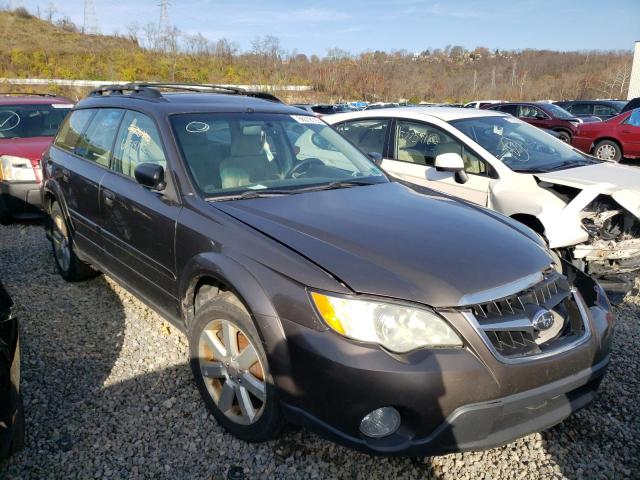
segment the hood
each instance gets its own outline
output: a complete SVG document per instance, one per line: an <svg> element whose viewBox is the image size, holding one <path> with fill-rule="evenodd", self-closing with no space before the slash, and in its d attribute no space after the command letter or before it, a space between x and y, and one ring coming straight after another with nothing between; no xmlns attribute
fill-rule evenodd
<svg viewBox="0 0 640 480"><path fill-rule="evenodd" d="M598 193L611 195L617 202L638 218L640 214L640 168L629 166L603 162L597 164L573 168L536 175L539 179L550 183L564 185L581 189L589 189Z"/></svg>
<svg viewBox="0 0 640 480"><path fill-rule="evenodd" d="M214 203L216 207L304 256L330 273L356 292L403 299L438 307L459 305L463 298L521 280L545 269L552 260L539 245L505 220L486 214L483 210L435 193L425 195L395 182L354 188L311 192L287 196Z"/></svg>
<svg viewBox="0 0 640 480"><path fill-rule="evenodd" d="M52 142L54 137L47 136L45 137L17 138L7 139L0 139L0 155L11 155L26 158L35 161L40 160L43 154Z"/></svg>

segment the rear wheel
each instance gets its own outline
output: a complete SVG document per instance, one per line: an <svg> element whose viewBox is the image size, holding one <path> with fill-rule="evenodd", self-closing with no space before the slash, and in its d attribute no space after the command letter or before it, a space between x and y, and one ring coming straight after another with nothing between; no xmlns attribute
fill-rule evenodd
<svg viewBox="0 0 640 480"><path fill-rule="evenodd" d="M595 145L593 152L594 156L598 158L603 160L619 162L622 158L622 151L620 147L616 142L609 140L602 140Z"/></svg>
<svg viewBox="0 0 640 480"><path fill-rule="evenodd" d="M249 314L232 294L223 294L199 308L189 332L191 367L199 390L207 407L222 426L238 438L252 442L266 441L275 438L281 431L284 423L269 370L269 366L261 340Z"/></svg>
<svg viewBox="0 0 640 480"><path fill-rule="evenodd" d="M73 242L70 230L58 202L53 202L50 209L51 223L51 238L54 257L57 269L60 274L66 281L73 282L85 280L97 276L99 272L78 258L73 247Z"/></svg>

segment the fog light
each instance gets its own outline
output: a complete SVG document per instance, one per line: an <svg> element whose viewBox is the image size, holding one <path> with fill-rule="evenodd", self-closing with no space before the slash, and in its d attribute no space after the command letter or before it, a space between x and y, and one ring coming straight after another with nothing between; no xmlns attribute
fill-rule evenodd
<svg viewBox="0 0 640 480"><path fill-rule="evenodd" d="M362 419L360 426L360 431L368 437L379 438L387 436L395 432L400 427L400 415L396 409L392 407L382 407L371 412Z"/></svg>

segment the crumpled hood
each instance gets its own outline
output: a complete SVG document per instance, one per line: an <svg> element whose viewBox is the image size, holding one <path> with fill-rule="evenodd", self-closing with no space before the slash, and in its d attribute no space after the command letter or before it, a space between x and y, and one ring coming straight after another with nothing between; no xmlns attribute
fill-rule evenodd
<svg viewBox="0 0 640 480"><path fill-rule="evenodd" d="M423 194L397 183L386 183L370 186L312 192L287 196L214 203L216 207L294 250L323 268L356 292L404 299L438 307L459 305L463 297L515 282L545 269L552 260L538 244L505 219L488 214L481 210L437 193Z"/></svg>
<svg viewBox="0 0 640 480"><path fill-rule="evenodd" d="M579 167L541 174L535 174L539 179L550 183L564 185L585 190L589 189L595 193L609 194L621 205L634 215L640 218L640 169L630 166L604 162L587 166Z"/></svg>
<svg viewBox="0 0 640 480"><path fill-rule="evenodd" d="M0 139L0 155L9 155L21 157L31 160L40 160L45 151L53 141L53 137L49 136L45 136L43 137L20 138L4 139Z"/></svg>

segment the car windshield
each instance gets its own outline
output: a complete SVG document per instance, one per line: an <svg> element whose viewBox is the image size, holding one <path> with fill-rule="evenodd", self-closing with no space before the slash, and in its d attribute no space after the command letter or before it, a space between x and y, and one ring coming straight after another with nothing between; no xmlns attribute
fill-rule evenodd
<svg viewBox="0 0 640 480"><path fill-rule="evenodd" d="M4 105L0 106L0 138L25 138L45 136L53 136L57 133L58 128L72 107L72 105L66 104L27 104L23 105Z"/></svg>
<svg viewBox="0 0 640 480"><path fill-rule="evenodd" d="M334 188L388 182L387 178L378 167L333 129L316 117L303 115L243 113L200 113L196 114L178 114L171 117L172 126L184 160L196 184L206 198L232 198L241 194L248 196L295 193L316 188Z"/></svg>
<svg viewBox="0 0 640 480"><path fill-rule="evenodd" d="M598 163L598 160L583 154L546 132L510 116L489 116L456 120L449 123L487 150L512 170L520 172L545 172Z"/></svg>
<svg viewBox="0 0 640 480"><path fill-rule="evenodd" d="M557 105L549 103L544 106L544 110L545 109L552 114L555 118L564 119L571 119L576 117L563 108Z"/></svg>

